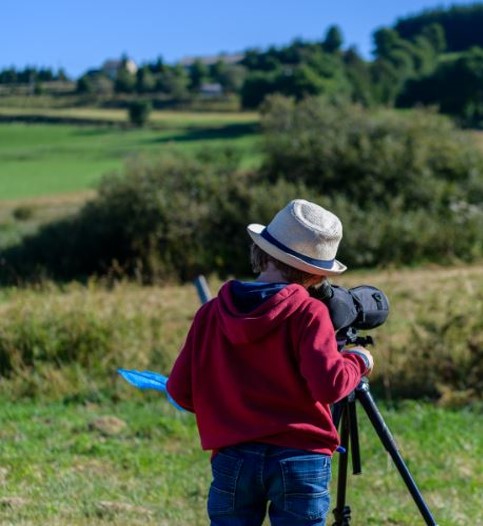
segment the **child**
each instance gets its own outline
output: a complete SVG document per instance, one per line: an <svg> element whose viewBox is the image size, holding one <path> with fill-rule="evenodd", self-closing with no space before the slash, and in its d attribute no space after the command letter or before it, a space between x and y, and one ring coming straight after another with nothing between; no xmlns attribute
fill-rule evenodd
<svg viewBox="0 0 483 526"><path fill-rule="evenodd" d="M338 351L334 330L326 306L309 295L308 288L319 284L329 276L341 274L347 268L335 258L342 235L342 224L334 214L311 202L296 199L279 211L267 227L253 223L246 228L252 240L251 259L253 270L259 274L255 282L230 281L223 285L217 297L201 307L196 315L184 345L169 377L167 389L176 402L186 409L195 413L202 447L213 451L212 464L213 479L208 496L208 512L212 526L260 526L263 522L267 508L272 526L324 525L329 505L329 484L331 473L331 457L338 444L338 435L331 418L330 405L348 395L372 369L373 361L370 352L361 347Z"/></svg>

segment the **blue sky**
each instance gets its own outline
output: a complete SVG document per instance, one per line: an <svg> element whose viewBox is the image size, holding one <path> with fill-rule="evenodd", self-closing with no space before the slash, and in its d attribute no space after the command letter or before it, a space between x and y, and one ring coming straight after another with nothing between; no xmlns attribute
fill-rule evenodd
<svg viewBox="0 0 483 526"><path fill-rule="evenodd" d="M2 27L0 31L0 69L11 66L22 68L28 65L39 67L64 68L70 76L76 77L90 68L99 67L107 58L119 58L124 52L139 63L153 61L160 55L169 64L188 56L212 55L222 52L239 52L252 47L266 48L270 45L284 45L296 38L307 40L321 40L330 25L335 24L340 27L344 36L344 48L353 43L367 59L371 56L372 42L371 35L376 28L391 25L399 18L430 8L460 4L466 5L474 3L470 1L410 0L244 0L236 2L227 0L17 0L1 0Z"/></svg>

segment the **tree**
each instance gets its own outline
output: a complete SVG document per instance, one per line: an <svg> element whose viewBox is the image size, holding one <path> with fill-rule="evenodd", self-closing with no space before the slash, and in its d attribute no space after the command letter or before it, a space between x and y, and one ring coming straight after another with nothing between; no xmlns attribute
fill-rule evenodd
<svg viewBox="0 0 483 526"><path fill-rule="evenodd" d="M244 109L251 109L258 108L268 94L276 92L278 72L271 72L255 71L247 76L241 90L241 104Z"/></svg>
<svg viewBox="0 0 483 526"><path fill-rule="evenodd" d="M143 127L147 123L152 107L151 103L147 101L132 101L128 107L129 119L132 124L139 127Z"/></svg>
<svg viewBox="0 0 483 526"><path fill-rule="evenodd" d="M384 105L393 106L398 95L401 89L401 78L399 73L396 68L392 63L385 59L380 58L376 60L371 64L370 68L373 85L373 94L374 92L376 102L384 104Z"/></svg>
<svg viewBox="0 0 483 526"><path fill-rule="evenodd" d="M481 30L483 22L483 5L479 2L468 5L464 5L454 6L446 9L442 8L427 10L418 15L400 19L396 23L394 28L402 38L411 39L425 31L425 28L437 23L442 27L445 38L445 50L452 52L464 51L474 46L483 47L483 31Z"/></svg>
<svg viewBox="0 0 483 526"><path fill-rule="evenodd" d="M306 64L298 65L291 74L285 77L284 89L280 90L283 93L290 96L294 96L298 101L309 95L317 95L323 93L326 86L323 79L313 68Z"/></svg>
<svg viewBox="0 0 483 526"><path fill-rule="evenodd" d="M429 41L436 53L441 53L445 51L447 44L444 30L440 23L433 23L423 28L421 35Z"/></svg>
<svg viewBox="0 0 483 526"><path fill-rule="evenodd" d="M190 67L189 73L190 81L190 91L198 91L203 83L207 80L208 76L208 68L201 60L197 59Z"/></svg>
<svg viewBox="0 0 483 526"><path fill-rule="evenodd" d="M148 66L144 66L138 70L136 74L136 91L139 93L146 93L153 92L156 88L156 78L150 70Z"/></svg>
<svg viewBox="0 0 483 526"><path fill-rule="evenodd" d="M400 38L398 34L395 30L387 28L382 28L373 33L373 38L375 47L374 51L374 55L378 58L388 58L391 52L397 45L400 40Z"/></svg>
<svg viewBox="0 0 483 526"><path fill-rule="evenodd" d="M152 73L155 74L162 73L165 69L166 65L164 63L163 59L160 55L154 63L149 66Z"/></svg>
<svg viewBox="0 0 483 526"><path fill-rule="evenodd" d="M442 112L458 117L464 124L472 126L481 126L483 122L483 48L473 48L454 59L441 62L435 71L430 75L419 80L415 80L408 85L398 100L398 105L407 107L419 104L428 105L438 105Z"/></svg>
<svg viewBox="0 0 483 526"><path fill-rule="evenodd" d="M160 91L169 95L176 100L181 100L187 97L189 94L188 85L189 87L189 77L185 69L180 64L173 67L165 67L162 73L157 77L157 89Z"/></svg>
<svg viewBox="0 0 483 526"><path fill-rule="evenodd" d="M234 93L239 92L247 75L246 68L240 65L236 64L228 64L221 72L217 80L221 85L226 93Z"/></svg>
<svg viewBox="0 0 483 526"><path fill-rule="evenodd" d="M91 81L88 75L83 75L77 80L76 89L77 93L83 94L92 92L92 86Z"/></svg>
<svg viewBox="0 0 483 526"><path fill-rule="evenodd" d="M338 52L341 48L343 41L342 33L339 27L335 25L331 25L328 29L324 40L322 46L323 50L328 53L333 53Z"/></svg>
<svg viewBox="0 0 483 526"><path fill-rule="evenodd" d="M77 93L84 94L102 95L107 96L112 95L114 89L114 85L113 81L100 71L93 70L93 71L88 72L78 79L76 89Z"/></svg>
<svg viewBox="0 0 483 526"><path fill-rule="evenodd" d="M281 62L278 51L272 46L265 52L255 49L248 50L245 54L242 64L250 71L260 70L267 72L275 71L281 67Z"/></svg>
<svg viewBox="0 0 483 526"><path fill-rule="evenodd" d="M135 91L136 85L136 77L125 68L123 67L118 70L115 82L115 91L119 93L131 93Z"/></svg>
<svg viewBox="0 0 483 526"><path fill-rule="evenodd" d="M68 81L69 79L64 69L65 68L59 68L56 76L57 80L62 81Z"/></svg>
<svg viewBox="0 0 483 526"><path fill-rule="evenodd" d="M356 103L359 103L367 107L371 106L374 102L374 96L370 68L370 63L364 61L355 48L351 46L344 54L343 59L345 66L345 72L351 88L351 100Z"/></svg>

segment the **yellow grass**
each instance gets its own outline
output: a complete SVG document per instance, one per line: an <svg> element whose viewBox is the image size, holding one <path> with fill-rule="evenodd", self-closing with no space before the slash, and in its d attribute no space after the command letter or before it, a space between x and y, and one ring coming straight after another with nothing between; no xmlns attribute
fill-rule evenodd
<svg viewBox="0 0 483 526"><path fill-rule="evenodd" d="M258 121L258 113L254 112L202 112L162 111L153 111L150 115L150 122L158 124L164 124L169 127L200 126L200 127L207 126L239 123L244 124ZM63 119L70 119L93 120L93 121L104 120L108 122L126 123L129 121L127 111L123 109L75 108L50 108L0 107L0 116L9 117L20 116L45 117Z"/></svg>

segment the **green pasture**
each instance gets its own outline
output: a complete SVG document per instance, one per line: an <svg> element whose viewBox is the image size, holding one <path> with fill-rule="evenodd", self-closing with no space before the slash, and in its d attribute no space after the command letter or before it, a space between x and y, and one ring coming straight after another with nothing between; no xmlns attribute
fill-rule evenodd
<svg viewBox="0 0 483 526"><path fill-rule="evenodd" d="M257 119L255 114L153 112L151 126L144 129L134 129L127 126L126 112L119 110L74 109L54 110L50 109L34 114L30 122L0 122L0 200L22 199L63 194L92 189L104 174L121 168L128 159L140 155L156 157L172 151L196 152L210 148L214 150L229 147L238 151L242 158L242 166L249 167L257 163L256 130ZM25 116L25 110L1 108L0 116Z"/></svg>
<svg viewBox="0 0 483 526"><path fill-rule="evenodd" d="M208 452L201 452L193 416L175 411L161 396L148 393L139 393L128 386L133 400L124 403L56 404L38 405L32 402L0 405L0 524L7 526L66 526L92 526L110 524L121 526L203 526L208 524L205 509L210 477ZM481 494L483 466L482 425L478 414L463 410L455 411L439 409L427 404L411 403L394 410L383 405L380 409L427 503L441 526L478 525L481 517ZM413 526L424 523L398 472L388 457L368 421L360 411L359 422L363 474L356 476L349 474L347 503L351 505L354 524ZM334 459L332 493L335 498L338 455Z"/></svg>
<svg viewBox="0 0 483 526"><path fill-rule="evenodd" d="M152 369L167 375L199 303L194 286L139 286L134 283L90 282L85 286L48 284L27 288L5 288L0 291L0 364L11 358L12 372L0 378L0 524L7 526L97 526L112 524L119 526L206 526L205 503L210 480L209 454L200 450L194 418L171 407L160 393L136 390L116 375L116 368ZM467 319L477 318L470 344L478 347L480 331L475 307L481 300L483 266L353 272L337 281L345 287L368 282L386 291L391 302L391 315L383 326L373 331L376 368L371 378L374 396L406 462L440 526L478 525L481 517L481 489L483 482L483 453L481 403L472 402L480 393L445 389L439 404L423 401L406 401L392 394L391 387L399 378L426 377L437 363L444 362L448 371L464 363L466 334ZM349 475L348 498L354 523L381 526L413 526L424 524L405 486L360 406L358 411L363 474L358 476ZM453 327L458 342L443 336L444 328ZM336 492L337 454L334 461L332 493ZM210 289L215 293L221 281L209 277ZM422 337L429 331L429 340Z"/></svg>
<svg viewBox="0 0 483 526"><path fill-rule="evenodd" d="M46 285L24 289L10 288L0 290L0 360L11 354L14 373L0 380L0 524L7 526L98 526L112 524L119 526L206 526L205 506L210 477L208 453L200 451L194 418L171 407L159 393L138 391L115 375L118 367L156 370L167 375L199 302L193 285L148 287L129 283L99 283L94 280L86 285ZM405 401L391 395L391 385L398 377L424 375L438 362L464 355L465 348L443 346L439 329L456 316L455 332L463 328L467 319L479 315L474 306L481 300L483 266L442 269L411 269L381 272L352 272L338 281L345 287L368 282L387 292L391 302L391 313L387 323L373 331L376 368L371 383L380 385L382 377L386 391L372 389L379 407L428 505L441 526L476 525L480 522L483 480L483 425L480 403L466 403L471 399L466 392L445 393L439 405L423 401ZM358 411L363 473L359 476L349 475L348 496L354 523L381 526L412 526L424 524L405 486L360 407ZM433 326L434 337L417 353L424 340L414 341ZM215 293L221 282L210 277L210 289ZM334 495L338 457L335 456L333 491ZM26 353L27 363L21 364L21 353ZM464 333L457 338L464 344Z"/></svg>

